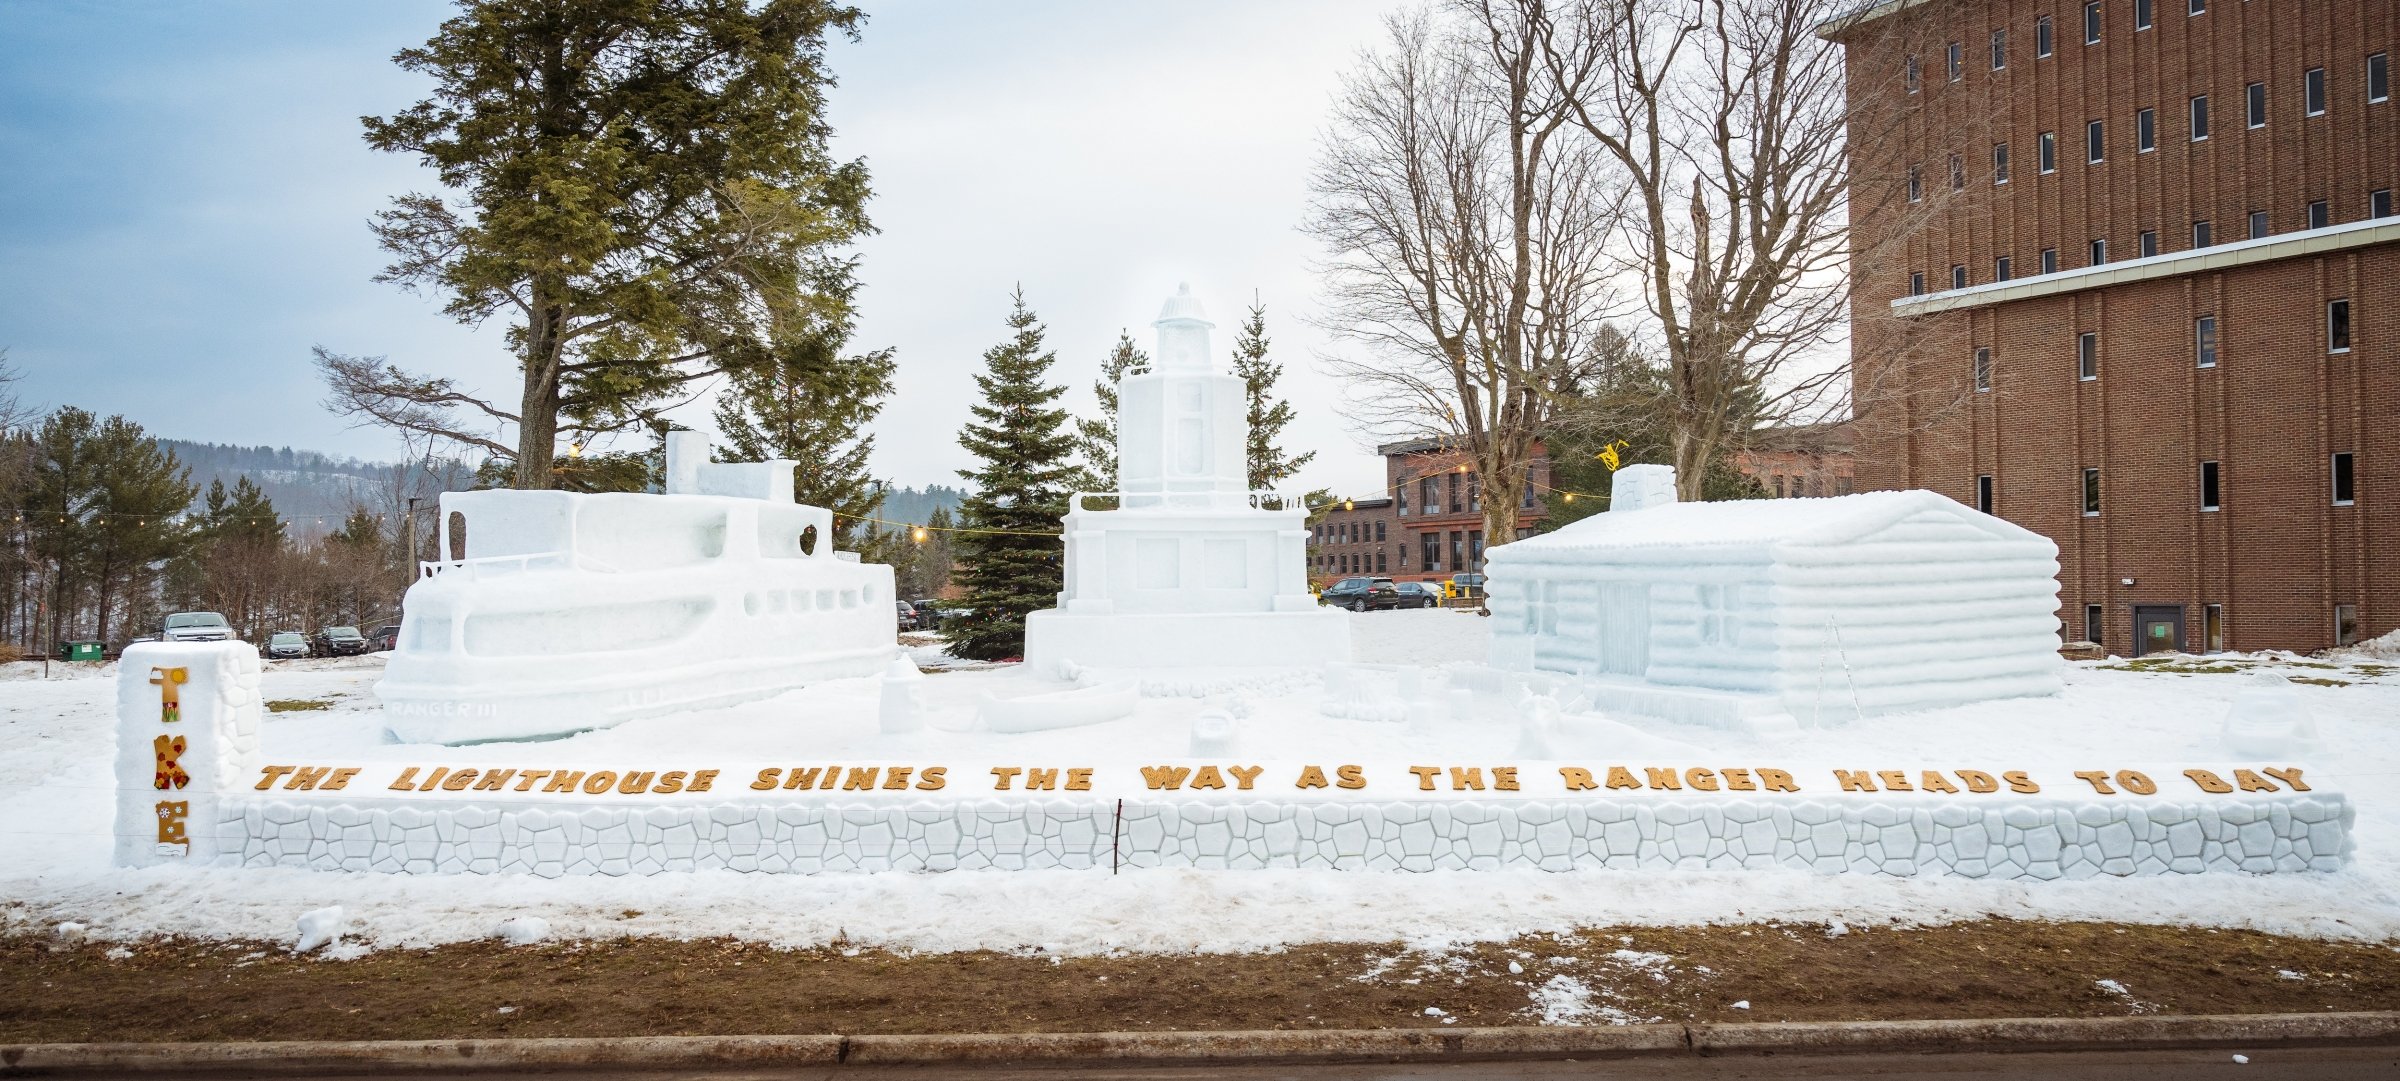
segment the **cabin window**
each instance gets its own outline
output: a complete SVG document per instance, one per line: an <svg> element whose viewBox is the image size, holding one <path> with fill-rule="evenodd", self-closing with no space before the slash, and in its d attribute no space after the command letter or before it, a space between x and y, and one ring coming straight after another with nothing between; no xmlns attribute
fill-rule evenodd
<svg viewBox="0 0 2400 1081"><path fill-rule="evenodd" d="M1738 638L1738 591L1736 587L1717 585L1698 586L1699 611L1699 637L1701 644L1709 646L1733 646Z"/></svg>

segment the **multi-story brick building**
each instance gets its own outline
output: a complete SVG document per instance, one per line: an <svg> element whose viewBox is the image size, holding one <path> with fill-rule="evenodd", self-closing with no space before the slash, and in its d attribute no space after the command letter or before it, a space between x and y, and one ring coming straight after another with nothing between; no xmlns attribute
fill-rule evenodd
<svg viewBox="0 0 2400 1081"><path fill-rule="evenodd" d="M1468 457L1446 441L1428 439L1389 444L1377 448L1385 461L1385 489L1374 498L1352 500L1323 512L1313 530L1310 574L1320 584L1354 574L1383 574L1401 581L1439 581L1457 573L1480 573L1484 543L1484 511L1481 478ZM1547 452L1537 442L1523 489L1517 524L1520 534L1534 529L1545 512L1538 488L1549 480Z"/></svg>
<svg viewBox="0 0 2400 1081"><path fill-rule="evenodd" d="M2053 537L2061 549L2062 633L2130 654L2170 649L2326 648L2400 624L2400 216L2400 109L2391 87L2400 5L2380 0L1891 0L1827 27L1847 47L1856 245L1853 332L1859 487L1934 489Z"/></svg>

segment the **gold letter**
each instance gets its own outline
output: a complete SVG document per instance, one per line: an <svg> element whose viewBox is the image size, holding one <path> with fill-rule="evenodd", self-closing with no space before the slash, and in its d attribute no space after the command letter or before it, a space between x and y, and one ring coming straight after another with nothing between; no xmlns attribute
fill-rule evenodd
<svg viewBox="0 0 2400 1081"><path fill-rule="evenodd" d="M1030 768L1025 771L1025 790L1055 790L1058 774L1057 769Z"/></svg>
<svg viewBox="0 0 2400 1081"><path fill-rule="evenodd" d="M765 791L774 789L782 770L778 768L769 767L760 769L755 779L749 786L753 790Z"/></svg>
<svg viewBox="0 0 2400 1081"><path fill-rule="evenodd" d="M515 791L522 792L530 791L535 783L553 772L548 770L527 770L522 773Z"/></svg>
<svg viewBox="0 0 2400 1081"><path fill-rule="evenodd" d="M1731 791L1754 791L1757 787L1751 779L1749 770L1740 768L1728 768L1720 771L1726 788Z"/></svg>
<svg viewBox="0 0 2400 1081"><path fill-rule="evenodd" d="M1328 787L1330 783L1321 769L1313 765L1304 766L1295 787L1303 789Z"/></svg>
<svg viewBox="0 0 2400 1081"><path fill-rule="evenodd" d="M648 791L655 776L655 771L629 772L620 779L616 790L621 794L641 794Z"/></svg>
<svg viewBox="0 0 2400 1081"><path fill-rule="evenodd" d="M2274 784L2266 780L2253 771L2245 769L2235 769L2234 774L2235 782L2240 789L2247 792L2275 792L2281 790Z"/></svg>
<svg viewBox="0 0 2400 1081"><path fill-rule="evenodd" d="M1449 771L1450 782L1454 791L1468 789L1481 790L1485 788L1481 769L1476 767L1459 768L1453 766Z"/></svg>
<svg viewBox="0 0 2400 1081"><path fill-rule="evenodd" d="M1226 785L1222 775L1215 765L1204 765L1193 772L1190 784L1193 789L1209 788L1222 790Z"/></svg>
<svg viewBox="0 0 2400 1081"><path fill-rule="evenodd" d="M1596 789L1598 785L1589 770L1575 767L1559 767L1563 783L1568 791L1585 791Z"/></svg>
<svg viewBox="0 0 2400 1081"><path fill-rule="evenodd" d="M686 783L687 774L683 771L670 771L661 776L653 790L656 794L670 794L682 791Z"/></svg>
<svg viewBox="0 0 2400 1081"><path fill-rule="evenodd" d="M1919 784L1924 791L1933 792L1956 793L1960 790L1948 781L1939 771L1927 770L1921 772Z"/></svg>
<svg viewBox="0 0 2400 1081"><path fill-rule="evenodd" d="M2286 768L2277 768L2269 767L2264 769L2265 773L2285 782L2293 791L2302 792L2311 791L2310 787L2302 781L2302 770L2296 767Z"/></svg>
<svg viewBox="0 0 2400 1081"><path fill-rule="evenodd" d="M1686 770L1685 778L1691 789L1699 791L1717 791L1719 787L1717 777L1714 771L1706 768L1693 767Z"/></svg>
<svg viewBox="0 0 2400 1081"><path fill-rule="evenodd" d="M880 767L852 767L842 785L842 790L870 790L875 787Z"/></svg>
<svg viewBox="0 0 2400 1081"><path fill-rule="evenodd" d="M549 782L542 788L545 793L560 792L572 793L581 783L585 775L579 771L556 771L551 774Z"/></svg>
<svg viewBox="0 0 2400 1081"><path fill-rule="evenodd" d="M616 784L617 778L615 771L603 770L590 773L585 779L581 787L585 794L600 794L605 793Z"/></svg>
<svg viewBox="0 0 2400 1081"><path fill-rule="evenodd" d="M1846 792L1850 791L1873 792L1877 790L1873 781L1868 775L1868 771L1859 771L1854 774L1850 771L1836 768L1834 772L1842 790Z"/></svg>
<svg viewBox="0 0 2400 1081"><path fill-rule="evenodd" d="M993 767L990 771L996 779L995 790L1006 791L1012 788L1016 777L1024 770L1019 767Z"/></svg>
<svg viewBox="0 0 2400 1081"><path fill-rule="evenodd" d="M2003 771L2002 778L2013 792L2021 794L2038 794L2041 790L2040 784L2032 781L2024 771Z"/></svg>
<svg viewBox="0 0 2400 1081"><path fill-rule="evenodd" d="M946 783L946 767L932 767L922 770L918 777L917 790L929 791L942 789Z"/></svg>
<svg viewBox="0 0 2400 1081"><path fill-rule="evenodd" d="M1894 770L1878 771L1877 775L1883 782L1887 791L1914 791L1913 787L1907 781L1904 771Z"/></svg>
<svg viewBox="0 0 2400 1081"><path fill-rule="evenodd" d="M1144 766L1140 768L1148 788L1152 790L1180 790L1191 771L1188 767L1171 766Z"/></svg>
<svg viewBox="0 0 2400 1081"><path fill-rule="evenodd" d="M454 773L442 783L442 788L446 791L464 791L475 779L480 771L474 768L470 768Z"/></svg>
<svg viewBox="0 0 2400 1081"><path fill-rule="evenodd" d="M1801 791L1789 773L1778 769L1759 768L1757 772L1762 786L1768 791L1789 792Z"/></svg>
<svg viewBox="0 0 2400 1081"><path fill-rule="evenodd" d="M2087 781L2098 794L2116 794L2114 790L2108 783L2106 771L2074 771L2074 776Z"/></svg>
<svg viewBox="0 0 2400 1081"><path fill-rule="evenodd" d="M1657 789L1681 790L1681 783L1676 771L1671 768L1664 769L1653 767L1645 767L1649 788Z"/></svg>
<svg viewBox="0 0 2400 1081"><path fill-rule="evenodd" d="M1366 783L1363 774L1363 767L1358 765L1340 765L1336 772L1336 786L1343 789L1353 790L1363 788Z"/></svg>
<svg viewBox="0 0 2400 1081"><path fill-rule="evenodd" d="M1255 779L1263 772L1263 766L1251 766L1246 768L1241 766L1229 766L1228 770L1236 779L1238 790L1251 790Z"/></svg>
<svg viewBox="0 0 2400 1081"><path fill-rule="evenodd" d="M1610 766L1606 787L1612 790L1623 789L1638 789L1642 787L1640 782L1633 777L1629 770L1621 766Z"/></svg>
<svg viewBox="0 0 2400 1081"><path fill-rule="evenodd" d="M514 769L489 770L473 786L475 791L493 791L502 790L515 773ZM340 787L337 785L330 785L327 787Z"/></svg>
<svg viewBox="0 0 2400 1081"><path fill-rule="evenodd" d="M320 787L324 790L341 790L345 788L348 781L362 770L355 767L343 767L334 770L332 777Z"/></svg>
<svg viewBox="0 0 2400 1081"><path fill-rule="evenodd" d="M2158 786L2144 774L2137 771L2124 770L2118 772L2115 776L2116 783L2128 792L2141 795L2155 794Z"/></svg>
<svg viewBox="0 0 2400 1081"><path fill-rule="evenodd" d="M903 790L907 789L910 776L914 771L913 767L891 767L886 772L885 779L882 787L887 790Z"/></svg>
<svg viewBox="0 0 2400 1081"><path fill-rule="evenodd" d="M1067 768L1065 789L1072 791L1088 791L1091 787L1091 775L1094 769L1087 767Z"/></svg>
<svg viewBox="0 0 2400 1081"><path fill-rule="evenodd" d="M1997 792L1999 785L1998 780L1988 773L1976 770L1956 770L1957 774L1965 784L1969 792L1978 793L1988 793Z"/></svg>
<svg viewBox="0 0 2400 1081"><path fill-rule="evenodd" d="M268 790L278 778L293 771L295 767L270 765L262 769L262 778L255 787L256 790ZM407 791L409 779L415 773L415 767L409 767L407 771L390 787L395 790Z"/></svg>
<svg viewBox="0 0 2400 1081"><path fill-rule="evenodd" d="M2186 769L2183 773L2203 790L2210 793L2222 794L2234 792L2233 787L2211 771L2204 769Z"/></svg>

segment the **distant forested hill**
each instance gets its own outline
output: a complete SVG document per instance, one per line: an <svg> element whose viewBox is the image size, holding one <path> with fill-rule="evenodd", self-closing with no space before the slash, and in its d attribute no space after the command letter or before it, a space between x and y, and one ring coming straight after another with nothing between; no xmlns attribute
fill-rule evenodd
<svg viewBox="0 0 2400 1081"><path fill-rule="evenodd" d="M940 485L930 485L922 490L905 487L894 487L887 490L881 510L876 516L888 521L921 524L926 523L936 508L946 508L955 519L964 496L963 490Z"/></svg>
<svg viewBox="0 0 2400 1081"><path fill-rule="evenodd" d="M316 532L316 520L322 516L326 529L339 526L339 518L358 505L380 513L410 495L425 496L472 486L472 471L461 463L442 460L406 467L391 463L370 462L284 447L231 445L160 438L159 444L191 469L192 479L204 495L211 481L220 480L230 487L244 475L263 490L279 513L306 532Z"/></svg>

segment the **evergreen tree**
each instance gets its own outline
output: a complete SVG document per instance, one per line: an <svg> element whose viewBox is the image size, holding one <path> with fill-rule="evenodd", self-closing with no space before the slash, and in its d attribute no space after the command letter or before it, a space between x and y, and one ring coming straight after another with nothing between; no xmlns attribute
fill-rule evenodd
<svg viewBox="0 0 2400 1081"><path fill-rule="evenodd" d="M1114 491L1118 483L1117 441L1119 405L1118 382L1125 376L1150 372L1149 356L1137 347L1127 332L1121 329L1119 340L1103 363L1101 377L1093 386L1100 410L1098 418L1078 418L1074 421L1077 447L1084 463L1081 486L1084 490L1099 492Z"/></svg>
<svg viewBox="0 0 2400 1081"><path fill-rule="evenodd" d="M1287 458L1278 444L1282 431L1295 416L1291 402L1274 400L1273 392L1282 372L1282 364L1269 360L1262 302L1254 300L1233 346L1233 373L1245 381L1249 435L1247 452L1248 486L1253 490L1271 490L1316 457L1314 450Z"/></svg>
<svg viewBox="0 0 2400 1081"><path fill-rule="evenodd" d="M189 471L136 424L114 415L103 422L87 411L67 406L50 415L33 435L30 458L31 480L24 502L28 545L49 587L49 636L53 642L87 634L108 640L120 608L133 607L132 595L150 587L153 564L180 554L187 538L177 516L192 500ZM75 621L88 610L91 623Z"/></svg>
<svg viewBox="0 0 2400 1081"><path fill-rule="evenodd" d="M818 306L790 317L774 337L767 363L733 375L729 394L720 397L714 414L728 446L719 455L728 461L755 462L778 457L795 461L795 497L799 502L835 511L834 541L841 550L861 550L862 520L879 517L883 486L868 472L874 438L867 430L893 389L893 349L843 355L853 329L852 302L857 286L847 262L826 263L813 275Z"/></svg>
<svg viewBox="0 0 2400 1081"><path fill-rule="evenodd" d="M953 573L955 535L952 531L956 523L947 507L935 507L925 525L925 539L917 547L917 553L910 566L910 578L906 593L909 598L937 598L949 584Z"/></svg>
<svg viewBox="0 0 2400 1081"><path fill-rule="evenodd" d="M1544 438L1550 460L1548 490L1540 491L1549 530L1609 509L1614 475L1604 456L1613 446L1618 467L1639 463L1674 464L1670 411L1674 404L1666 368L1636 354L1622 337L1612 332L1603 336L1601 365L1593 384L1560 412L1578 421L1572 429L1552 432ZM1703 501L1766 497L1767 490L1735 467L1731 450L1739 441L1729 438L1708 465L1701 487Z"/></svg>
<svg viewBox="0 0 2400 1081"><path fill-rule="evenodd" d="M1043 349L1045 330L1025 303L1021 288L1012 295L1014 308L1007 322L1014 336L984 353L986 370L976 376L981 399L971 408L976 420L963 430L960 442L982 462L978 469L959 471L973 486L962 507L964 531L956 538L961 581L968 594L962 603L972 611L946 627L951 653L964 658L992 660L1022 655L1025 614L1054 605L1063 581L1058 524L1077 471L1071 459L1076 440L1066 429L1067 413L1053 405L1065 388L1044 383L1055 356Z"/></svg>

